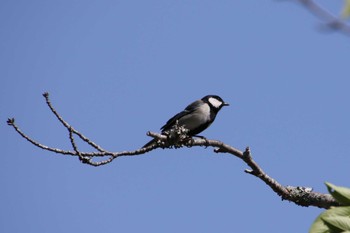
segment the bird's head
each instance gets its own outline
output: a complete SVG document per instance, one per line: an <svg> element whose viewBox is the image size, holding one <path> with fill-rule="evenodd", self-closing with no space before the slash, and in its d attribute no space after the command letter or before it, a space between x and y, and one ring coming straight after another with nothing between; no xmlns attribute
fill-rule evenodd
<svg viewBox="0 0 350 233"><path fill-rule="evenodd" d="M218 111L219 110L224 106L229 106L229 104L225 102L222 98L216 95L208 95L204 97L203 96L202 101L203 101L209 104L210 106Z"/></svg>

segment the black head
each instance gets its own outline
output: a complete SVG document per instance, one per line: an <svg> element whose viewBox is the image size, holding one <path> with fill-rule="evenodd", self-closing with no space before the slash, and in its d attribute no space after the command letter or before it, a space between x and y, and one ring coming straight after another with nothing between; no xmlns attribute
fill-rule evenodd
<svg viewBox="0 0 350 233"><path fill-rule="evenodd" d="M204 97L203 96L202 100L210 105L212 109L216 109L218 111L224 106L229 106L229 104L225 102L222 98L216 95L208 95Z"/></svg>

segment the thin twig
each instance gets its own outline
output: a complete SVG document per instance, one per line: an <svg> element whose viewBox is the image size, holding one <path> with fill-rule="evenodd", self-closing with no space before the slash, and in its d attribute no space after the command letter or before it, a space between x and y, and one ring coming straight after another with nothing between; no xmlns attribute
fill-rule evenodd
<svg viewBox="0 0 350 233"><path fill-rule="evenodd" d="M71 131L75 134L79 136L82 140L86 142L91 146L98 150L99 151L104 151L104 149L100 147L100 146L93 142L82 134L76 130L65 121L57 112L53 107L49 98L49 93L47 92L46 91L43 95L45 99L48 106L53 113L61 123L62 123L64 127Z"/></svg>
<svg viewBox="0 0 350 233"><path fill-rule="evenodd" d="M72 130L71 129L71 128L68 129L69 133L69 136L71 144L75 152L79 153L79 151L74 139L74 135Z"/></svg>
<svg viewBox="0 0 350 233"><path fill-rule="evenodd" d="M46 150L60 154L71 155L75 155L75 152L73 151L69 151L63 150L56 148L49 147L38 142L34 140L22 132L19 128L15 123L15 119L13 118L11 118L7 120L7 123L8 125L13 127L17 133L18 133L25 139L37 147L41 148L42 149Z"/></svg>
<svg viewBox="0 0 350 233"><path fill-rule="evenodd" d="M301 4L308 10L313 14L320 19L325 22L326 27L335 31L343 32L342 33L347 36L350 36L350 25L348 25L345 21L334 15L325 8L316 3L315 1L311 0L295 0Z"/></svg>

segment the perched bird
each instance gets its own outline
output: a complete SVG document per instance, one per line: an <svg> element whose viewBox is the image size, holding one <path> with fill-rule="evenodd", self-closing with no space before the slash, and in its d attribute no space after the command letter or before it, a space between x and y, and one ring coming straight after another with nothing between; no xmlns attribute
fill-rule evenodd
<svg viewBox="0 0 350 233"><path fill-rule="evenodd" d="M209 127L215 119L216 116L223 106L228 106L228 103L224 102L222 98L216 95L207 95L201 99L194 102L187 106L185 109L168 120L165 125L161 127L162 134L167 131L171 129L175 126L176 122L178 122L178 126L182 126L190 131L186 134L189 136L194 136L200 133ZM150 146L158 140L154 139L149 142L142 147Z"/></svg>

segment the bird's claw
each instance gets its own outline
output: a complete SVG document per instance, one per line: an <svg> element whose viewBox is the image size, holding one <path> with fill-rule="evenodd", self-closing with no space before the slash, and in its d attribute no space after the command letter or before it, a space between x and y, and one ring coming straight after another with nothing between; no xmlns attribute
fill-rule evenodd
<svg viewBox="0 0 350 233"><path fill-rule="evenodd" d="M195 137L197 137L204 140L205 142L205 148L206 148L210 145L208 139L207 138L203 136L198 135Z"/></svg>

